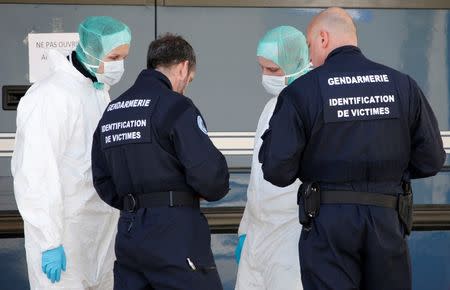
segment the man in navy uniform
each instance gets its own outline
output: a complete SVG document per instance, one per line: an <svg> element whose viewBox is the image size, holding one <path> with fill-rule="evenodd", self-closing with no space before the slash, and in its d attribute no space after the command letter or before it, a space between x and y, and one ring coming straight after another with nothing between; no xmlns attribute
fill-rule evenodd
<svg viewBox="0 0 450 290"><path fill-rule="evenodd" d="M94 184L99 196L108 204L121 210L116 241L116 252L117 260L114 268L115 290L160 289L210 290L222 288L210 246L210 233L207 221L199 209L199 198L211 201L219 200L226 195L229 189L229 175L226 160L210 141L202 116L192 101L183 95L187 86L194 79L196 60L193 48L182 37L168 34L152 42L149 47L147 61L148 70L143 70L132 87L114 101L109 104L95 132L92 153L92 164Z"/></svg>
<svg viewBox="0 0 450 290"><path fill-rule="evenodd" d="M315 69L296 80L281 93L268 129L262 137L264 141L259 154L265 179L277 186L287 186L299 178L303 183L299 191L299 219L304 224L299 244L299 249L302 281L305 290L322 289L361 289L370 290L411 289L411 273L409 252L405 237L412 228L412 195L409 185L410 179L433 176L439 172L445 159L445 155L436 118L427 100L414 80L407 75L367 59L357 46L356 28L350 16L341 8L329 8L315 17L309 25L307 36L311 59Z"/></svg>

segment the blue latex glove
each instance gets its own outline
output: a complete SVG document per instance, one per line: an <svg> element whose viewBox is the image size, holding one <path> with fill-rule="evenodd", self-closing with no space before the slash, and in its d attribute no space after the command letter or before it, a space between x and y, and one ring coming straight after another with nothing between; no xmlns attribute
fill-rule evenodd
<svg viewBox="0 0 450 290"><path fill-rule="evenodd" d="M244 242L246 238L246 234L239 236L239 239L238 244L235 251L235 256L237 264L239 264L242 250L244 243Z"/></svg>
<svg viewBox="0 0 450 290"><path fill-rule="evenodd" d="M59 246L59 247L46 251L42 253L42 270L47 276L49 280L53 283L60 281L61 274L61 270L64 271L66 270L66 258L63 246Z"/></svg>

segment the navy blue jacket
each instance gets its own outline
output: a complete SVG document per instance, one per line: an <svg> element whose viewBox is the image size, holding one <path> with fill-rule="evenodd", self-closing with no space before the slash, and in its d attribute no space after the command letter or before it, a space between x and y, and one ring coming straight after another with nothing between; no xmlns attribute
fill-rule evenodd
<svg viewBox="0 0 450 290"><path fill-rule="evenodd" d="M220 200L229 191L229 173L225 158L215 147L208 136L201 114L190 99L173 91L169 79L157 70L143 70L134 85L118 98L110 103L106 109L94 134L92 153L92 168L94 185L101 198L110 205L119 209L123 209L123 197L128 194L138 194L166 191L192 191L208 201Z"/></svg>
<svg viewBox="0 0 450 290"><path fill-rule="evenodd" d="M332 51L323 65L302 76L281 92L268 129L262 137L264 141L259 154L265 179L278 186L288 186L298 177L304 182L317 180L325 189L364 191L386 193L401 193L401 183L412 178L421 178L434 175L441 169L446 157L436 118L427 100L414 80L410 77L391 68L374 62L364 57L359 48L352 46L343 46Z"/></svg>

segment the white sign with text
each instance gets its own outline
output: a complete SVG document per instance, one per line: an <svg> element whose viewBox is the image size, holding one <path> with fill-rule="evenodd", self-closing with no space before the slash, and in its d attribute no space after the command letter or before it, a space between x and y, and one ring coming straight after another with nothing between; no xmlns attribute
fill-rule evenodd
<svg viewBox="0 0 450 290"><path fill-rule="evenodd" d="M50 72L50 68L47 62L47 51L50 49L55 49L67 56L71 51L75 49L79 41L79 37L78 33L28 33L29 59L29 79L31 83L33 83L48 76Z"/></svg>

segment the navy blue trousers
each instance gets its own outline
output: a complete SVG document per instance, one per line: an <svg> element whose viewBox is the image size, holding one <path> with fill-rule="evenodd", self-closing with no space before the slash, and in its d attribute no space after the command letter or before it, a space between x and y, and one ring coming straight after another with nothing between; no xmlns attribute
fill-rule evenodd
<svg viewBox="0 0 450 290"><path fill-rule="evenodd" d="M394 209L371 206L355 205L322 205L318 216L314 219L310 230L303 229L299 244L300 263L303 286L305 290L412 290L410 257L404 230L397 213Z"/></svg>
<svg viewBox="0 0 450 290"><path fill-rule="evenodd" d="M141 209L134 213L122 212L118 224L118 230L115 248L117 259L114 268L114 290L213 290L223 290L211 250L209 226L206 219L199 209L184 207L160 207L162 208Z"/></svg>

